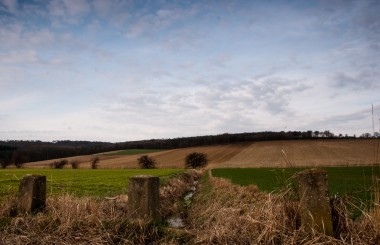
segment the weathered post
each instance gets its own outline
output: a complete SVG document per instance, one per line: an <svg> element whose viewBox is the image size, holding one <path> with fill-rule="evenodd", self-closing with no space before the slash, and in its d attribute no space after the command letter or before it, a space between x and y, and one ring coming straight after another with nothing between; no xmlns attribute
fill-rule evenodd
<svg viewBox="0 0 380 245"><path fill-rule="evenodd" d="M38 175L25 175L22 179L20 183L18 195L18 203L17 208L19 212L35 213L41 211L45 208L46 198L46 176Z"/></svg>
<svg viewBox="0 0 380 245"><path fill-rule="evenodd" d="M309 232L313 232L313 230L323 233L330 236L334 236L333 224L332 221L331 208L329 199L327 175L326 171L319 169L308 169L310 170L305 170L297 174L297 178L299 183L299 188L298 192L300 199L300 206L301 226Z"/></svg>
<svg viewBox="0 0 380 245"><path fill-rule="evenodd" d="M140 176L129 177L128 197L129 215L128 215L131 220L139 220L148 222L151 221L160 221L161 217L160 216L159 188L159 178L154 176L140 175Z"/></svg>
<svg viewBox="0 0 380 245"><path fill-rule="evenodd" d="M375 189L375 204L374 213L374 217L377 223L379 229L380 227L380 178L376 177L374 189Z"/></svg>

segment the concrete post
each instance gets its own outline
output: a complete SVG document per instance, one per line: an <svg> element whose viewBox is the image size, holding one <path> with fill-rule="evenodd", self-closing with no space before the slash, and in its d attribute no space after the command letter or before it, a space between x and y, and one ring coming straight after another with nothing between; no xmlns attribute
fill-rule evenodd
<svg viewBox="0 0 380 245"><path fill-rule="evenodd" d="M43 210L45 206L46 200L46 176L36 175L25 175L22 179L20 183L18 195L18 206L17 208L19 212L35 213Z"/></svg>
<svg viewBox="0 0 380 245"><path fill-rule="evenodd" d="M326 171L319 169L308 169L310 170L305 170L297 174L297 178L299 183L299 188L298 192L300 199L300 207L301 225L306 231L311 232L315 231L323 233L330 236L334 236L331 209L329 198L328 187L327 175Z"/></svg>
<svg viewBox="0 0 380 245"><path fill-rule="evenodd" d="M160 216L159 188L159 178L152 176L141 175L139 176L130 177L129 180L128 194L129 218L133 220L152 221L160 221L161 217Z"/></svg>

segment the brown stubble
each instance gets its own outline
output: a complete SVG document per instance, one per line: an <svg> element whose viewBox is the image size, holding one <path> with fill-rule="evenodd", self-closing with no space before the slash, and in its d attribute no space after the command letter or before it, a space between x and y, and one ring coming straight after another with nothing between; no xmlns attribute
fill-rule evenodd
<svg viewBox="0 0 380 245"><path fill-rule="evenodd" d="M294 191L290 186L277 193L261 193L256 186L243 187L234 185L226 180L211 177L210 182L211 187L200 187L208 189L206 192L201 190L200 194L196 197L195 204L189 211L189 222L194 233L197 244L377 244L380 240L380 231L376 225L375 216L371 213L366 213L358 219L352 221L348 208L351 204L346 200L335 203L334 209L340 216L340 231L335 238L316 231L309 232L302 229L300 222L300 203Z"/></svg>

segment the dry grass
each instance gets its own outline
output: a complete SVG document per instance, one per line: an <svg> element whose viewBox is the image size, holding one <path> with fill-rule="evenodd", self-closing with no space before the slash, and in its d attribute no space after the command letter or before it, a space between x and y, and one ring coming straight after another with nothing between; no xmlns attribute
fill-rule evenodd
<svg viewBox="0 0 380 245"><path fill-rule="evenodd" d="M335 238L319 233L310 234L300 229L299 202L291 187L277 194L269 194L261 192L256 186L243 187L235 185L224 179L220 179L207 176L202 179L199 192L195 197L191 208L184 208L181 199L191 186L200 176L200 172L193 172L179 175L175 178L170 179L160 190L163 217L185 213L187 227L181 230L173 229L166 227L165 223L157 224L132 223L126 220L128 209L128 196L120 196L102 199L96 198L78 198L68 195L48 198L45 212L34 215L16 215L14 211L16 201L14 197L0 204L0 244L151 244L380 244L380 229L379 208L366 212L357 220L350 219L350 203L341 199L334 199L333 211L335 219L335 224L340 228Z"/></svg>
<svg viewBox="0 0 380 245"><path fill-rule="evenodd" d="M254 186L243 187L232 185L229 181L222 179L210 178L210 186L207 187L205 182L201 188L208 190L197 196L193 206L189 212L189 221L195 237L195 243L202 244L379 244L380 240L379 219L372 213L363 213L362 217L356 221L350 220L347 206L351 205L341 200L334 205L336 221L340 231L336 238L330 237L320 233L309 234L300 228L299 203L293 191L289 189L277 194L266 194L261 192Z"/></svg>
<svg viewBox="0 0 380 245"><path fill-rule="evenodd" d="M128 198L124 196L103 199L89 198L79 198L67 195L57 197L51 197L47 198L46 208L45 212L34 215L15 215L14 209L16 202L15 198L2 202L0 208L0 244L94 244L175 244L184 239L164 229L159 225L151 224L132 223L126 220L128 209ZM176 212L181 211L176 205L177 201L189 188L193 183L194 179L199 178L199 173L195 172L190 173L188 172L170 180L160 190L161 203L163 207L162 212L163 216L171 215Z"/></svg>
<svg viewBox="0 0 380 245"><path fill-rule="evenodd" d="M201 171L192 170L191 172L186 172L180 175L176 178L171 178L166 185L160 188L161 210L161 216L166 217L175 214L179 214L184 211L183 208L181 199L186 192L189 191L189 187L203 175Z"/></svg>
<svg viewBox="0 0 380 245"><path fill-rule="evenodd" d="M376 229L380 230L380 188L379 183L380 181L379 176L373 175L372 178L373 191L374 199L374 207L370 215L373 219L374 220L379 222L375 222ZM376 160L378 160L377 158Z"/></svg>

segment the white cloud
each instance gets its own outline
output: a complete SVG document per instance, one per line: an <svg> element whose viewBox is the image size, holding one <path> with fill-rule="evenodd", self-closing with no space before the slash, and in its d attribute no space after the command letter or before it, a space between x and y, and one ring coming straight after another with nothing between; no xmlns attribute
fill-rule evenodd
<svg viewBox="0 0 380 245"><path fill-rule="evenodd" d="M144 35L151 36L162 31L172 31L169 29L175 25L183 25L182 22L192 17L198 13L198 8L195 4L187 8L179 8L175 7L169 8L160 8L153 12L149 12L144 9L143 10L134 12L130 23L128 23L127 31L125 32L125 36L129 38L135 38Z"/></svg>
<svg viewBox="0 0 380 245"><path fill-rule="evenodd" d="M0 65L1 63L6 64L20 64L31 63L35 63L40 59L38 59L36 51L32 50L27 50L18 52L13 51L7 54L0 54Z"/></svg>
<svg viewBox="0 0 380 245"><path fill-rule="evenodd" d="M54 0L49 2L48 7L49 13L54 16L63 17L64 17L66 13L65 12L65 8L64 3L60 0Z"/></svg>
<svg viewBox="0 0 380 245"><path fill-rule="evenodd" d="M121 124L128 124L129 121L136 122L143 128L154 128L159 132L164 132L173 136L179 136L177 128L182 128L187 135L194 135L198 133L214 133L227 132L229 126L234 132L243 131L250 131L252 127L266 129L270 126L275 126L277 119L269 123L260 122L259 118L266 117L266 118L282 116L288 113L288 105L292 97L308 88L302 82L294 81L286 81L278 79L268 80L233 82L226 84L213 84L198 86L188 90L179 88L175 89L166 88L154 90L132 91L126 94L121 94L109 104L104 105L103 112L104 118L109 118L109 120Z"/></svg>
<svg viewBox="0 0 380 245"><path fill-rule="evenodd" d="M341 89L347 88L355 90L367 90L378 89L380 85L379 84L377 80L380 76L379 72L377 70L371 69L367 69L359 72L350 72L355 74L351 75L348 75L344 73L339 72L339 73L334 74L333 78L334 84L333 84L336 88Z"/></svg>
<svg viewBox="0 0 380 245"><path fill-rule="evenodd" d="M46 14L48 19L51 26L57 29L62 29L69 25L79 25L83 22L85 17L90 13L91 7L87 0L78 0L74 1L66 0L51 0L47 6Z"/></svg>
<svg viewBox="0 0 380 245"><path fill-rule="evenodd" d="M69 15L76 17L76 16L80 16L89 12L90 10L90 6L87 0L78 0L74 1L68 0L63 0L63 2Z"/></svg>
<svg viewBox="0 0 380 245"><path fill-rule="evenodd" d="M8 11L12 13L16 13L18 8L18 0L1 0L0 3L1 4L5 6L8 10Z"/></svg>
<svg viewBox="0 0 380 245"><path fill-rule="evenodd" d="M66 0L52 0L49 2L48 9L49 12L52 16L61 17L79 18L86 14L90 12L90 6L87 0L78 0L74 1Z"/></svg>
<svg viewBox="0 0 380 245"><path fill-rule="evenodd" d="M7 125L7 137L38 136L51 139L68 138L115 140L128 140L148 138L265 130L282 130L286 125L288 130L327 129L357 132L366 127L365 113L358 113L372 103L378 104L379 57L378 4L374 1L346 2L342 5L335 1L330 4L301 2L290 3L245 1L205 3L197 2L158 2L154 4L144 1L76 1L55 0L46 2L19 3L18 7L2 0L0 10L8 12L8 5L17 12L0 16L0 106L1 126Z"/></svg>

